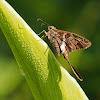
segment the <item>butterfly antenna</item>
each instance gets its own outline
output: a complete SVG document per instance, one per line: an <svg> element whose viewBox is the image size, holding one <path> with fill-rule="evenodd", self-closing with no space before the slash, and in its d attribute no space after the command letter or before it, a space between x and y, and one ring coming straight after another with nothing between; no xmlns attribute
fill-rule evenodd
<svg viewBox="0 0 100 100"><path fill-rule="evenodd" d="M71 64L67 56L66 59L70 66L73 72L77 78L81 81L83 81L83 79L73 66Z"/></svg>
<svg viewBox="0 0 100 100"><path fill-rule="evenodd" d="M39 21L39 20L43 22L41 25L41 27L44 25L48 26L46 27L51 26L49 24L42 20L43 19L38 18L37 21Z"/></svg>

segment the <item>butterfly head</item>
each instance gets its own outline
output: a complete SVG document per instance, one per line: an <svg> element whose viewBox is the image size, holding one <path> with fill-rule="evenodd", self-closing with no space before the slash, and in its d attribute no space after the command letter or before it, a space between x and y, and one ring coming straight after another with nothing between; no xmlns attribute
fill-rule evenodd
<svg viewBox="0 0 100 100"><path fill-rule="evenodd" d="M57 29L53 26L48 26L48 30L54 30Z"/></svg>

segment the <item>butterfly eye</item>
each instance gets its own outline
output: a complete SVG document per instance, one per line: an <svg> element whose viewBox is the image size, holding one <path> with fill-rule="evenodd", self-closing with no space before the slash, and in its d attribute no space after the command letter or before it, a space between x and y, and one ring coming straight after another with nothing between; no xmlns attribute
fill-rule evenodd
<svg viewBox="0 0 100 100"><path fill-rule="evenodd" d="M51 26L50 29L52 29Z"/></svg>
<svg viewBox="0 0 100 100"><path fill-rule="evenodd" d="M48 30L51 30L55 27L52 26L47 27L50 29Z"/></svg>
<svg viewBox="0 0 100 100"><path fill-rule="evenodd" d="M51 30L58 30L53 26L48 26L48 29Z"/></svg>
<svg viewBox="0 0 100 100"><path fill-rule="evenodd" d="M50 27L49 25L49 29L52 29L51 25Z"/></svg>

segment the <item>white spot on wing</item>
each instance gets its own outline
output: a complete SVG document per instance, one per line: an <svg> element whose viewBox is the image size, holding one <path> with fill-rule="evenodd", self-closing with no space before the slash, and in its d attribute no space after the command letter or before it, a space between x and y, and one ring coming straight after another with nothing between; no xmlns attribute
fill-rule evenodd
<svg viewBox="0 0 100 100"><path fill-rule="evenodd" d="M64 41L62 41L62 45L60 47L62 51L62 53L64 53L66 49L65 48L66 45Z"/></svg>

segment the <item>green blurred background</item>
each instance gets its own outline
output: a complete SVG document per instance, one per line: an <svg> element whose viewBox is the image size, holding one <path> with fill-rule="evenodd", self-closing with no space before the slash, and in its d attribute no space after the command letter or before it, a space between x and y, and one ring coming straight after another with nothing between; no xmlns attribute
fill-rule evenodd
<svg viewBox="0 0 100 100"><path fill-rule="evenodd" d="M77 80L80 85L83 89L90 100L100 100L100 63L99 59L100 55L100 43L100 14L100 1L98 0L47 0L7 0L11 5L22 17L36 33L40 33L44 28L47 32L47 27L43 26L42 28L41 26L41 22L37 22L37 18L41 18L42 19L51 25L55 26L58 29L70 31L78 34L85 37L91 41L92 42L92 46L86 50L84 50L76 51L70 54L69 58L71 63L80 73L84 80L85 81L81 82ZM34 100L34 99L28 85L27 84L24 78L24 74L20 71L18 66L12 53L4 36L1 30L0 31L0 100ZM57 57L56 54L55 55L61 64L65 67L70 74L77 79L73 73L72 72L67 62L63 57L61 53L61 57ZM47 38L45 40L50 46L52 48Z"/></svg>

